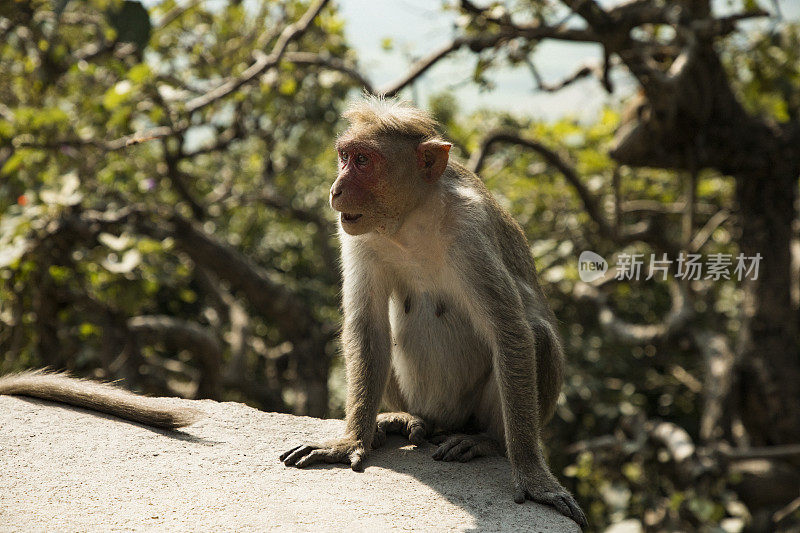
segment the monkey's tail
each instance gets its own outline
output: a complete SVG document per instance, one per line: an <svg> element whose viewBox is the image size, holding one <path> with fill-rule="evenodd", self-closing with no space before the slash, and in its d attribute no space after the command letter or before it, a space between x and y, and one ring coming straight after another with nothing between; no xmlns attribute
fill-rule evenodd
<svg viewBox="0 0 800 533"><path fill-rule="evenodd" d="M138 395L110 384L71 377L64 373L52 372L45 370L31 370L0 377L0 395L18 395L38 398L84 408L116 416L120 418L158 428L173 429L191 424L201 418L201 411L189 408L166 407L160 399Z"/></svg>

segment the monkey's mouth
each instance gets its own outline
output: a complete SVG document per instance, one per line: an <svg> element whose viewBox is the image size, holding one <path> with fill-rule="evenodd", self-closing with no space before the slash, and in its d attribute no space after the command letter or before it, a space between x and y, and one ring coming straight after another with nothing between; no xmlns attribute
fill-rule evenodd
<svg viewBox="0 0 800 533"><path fill-rule="evenodd" d="M344 223L353 223L359 220L362 216L362 214L344 213L343 211L341 214L341 221Z"/></svg>

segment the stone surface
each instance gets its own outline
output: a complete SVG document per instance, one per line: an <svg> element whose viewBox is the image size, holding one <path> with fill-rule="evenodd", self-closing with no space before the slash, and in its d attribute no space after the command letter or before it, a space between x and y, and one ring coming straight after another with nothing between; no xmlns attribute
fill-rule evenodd
<svg viewBox="0 0 800 533"><path fill-rule="evenodd" d="M397 530L432 531L509 531L578 532L578 526L552 509L529 502L521 506L513 503L509 466L504 458L481 458L466 464L437 462L430 458L434 446L415 448L396 436L369 456L365 473L356 473L343 466L325 465L303 470L283 467L277 457L292 445L339 436L343 422L262 412L240 404L166 399L162 401L190 405L206 413L205 419L179 432L156 430L101 414L27 398L0 396L0 531L110 531L133 530L208 531L261 531L273 529L300 531L374 531Z"/></svg>

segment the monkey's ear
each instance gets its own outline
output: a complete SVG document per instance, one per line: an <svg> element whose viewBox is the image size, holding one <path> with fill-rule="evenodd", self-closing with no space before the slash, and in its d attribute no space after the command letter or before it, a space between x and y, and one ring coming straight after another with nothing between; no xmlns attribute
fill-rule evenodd
<svg viewBox="0 0 800 533"><path fill-rule="evenodd" d="M430 140L419 143L417 150L417 163L426 181L432 183L439 179L446 169L449 156L449 151L453 144L439 140Z"/></svg>

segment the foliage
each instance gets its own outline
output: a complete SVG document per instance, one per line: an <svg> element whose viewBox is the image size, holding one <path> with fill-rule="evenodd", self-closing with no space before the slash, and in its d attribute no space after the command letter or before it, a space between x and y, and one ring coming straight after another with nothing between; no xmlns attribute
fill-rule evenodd
<svg viewBox="0 0 800 533"><path fill-rule="evenodd" d="M170 360L169 351L144 346L141 361L131 348L119 352L119 337L128 333L108 316L171 315L226 334L229 319L208 306L221 297L208 289L207 275L176 242L176 236L157 232L172 215L196 220L206 235L271 269L276 281L289 287L324 323L335 323L337 297L335 265L331 265L332 231L327 219L325 184L335 159L329 147L349 84L339 74L303 68L285 61L233 95L189 114L184 111L185 103L243 71L256 53L272 48L279 34L263 28L280 28L307 8L302 2L266 3L254 12L237 3L216 8L193 4L187 7L169 0L144 11L138 2L69 2L59 13L48 2L34 2L2 14L0 105L0 196L2 215L2 317L7 326L0 335L5 371L34 363L68 367L83 374L94 368L101 377L120 377L107 368L130 366L127 377ZM248 325L248 367L272 375L274 389L280 392L293 382L282 339L267 318L251 310ZM340 58L348 54L341 21L332 10L324 13L295 45ZM95 210L110 216L132 206L145 215L151 231L127 223L88 235L66 236L69 220ZM169 127L176 133L128 147L109 146L118 138ZM103 305L77 312L73 305L86 299ZM197 364L184 354L177 357L191 371ZM59 353L42 351L49 336ZM132 386L159 389L155 384L133 380ZM53 309L43 310L45 300L53 302Z"/></svg>
<svg viewBox="0 0 800 533"><path fill-rule="evenodd" d="M726 49L727 67L737 81L737 87L744 101L752 111L768 115L781 122L796 120L800 113L800 98L796 90L800 83L800 26L793 24L787 24L776 27L771 31L755 32L731 41L731 46Z"/></svg>

